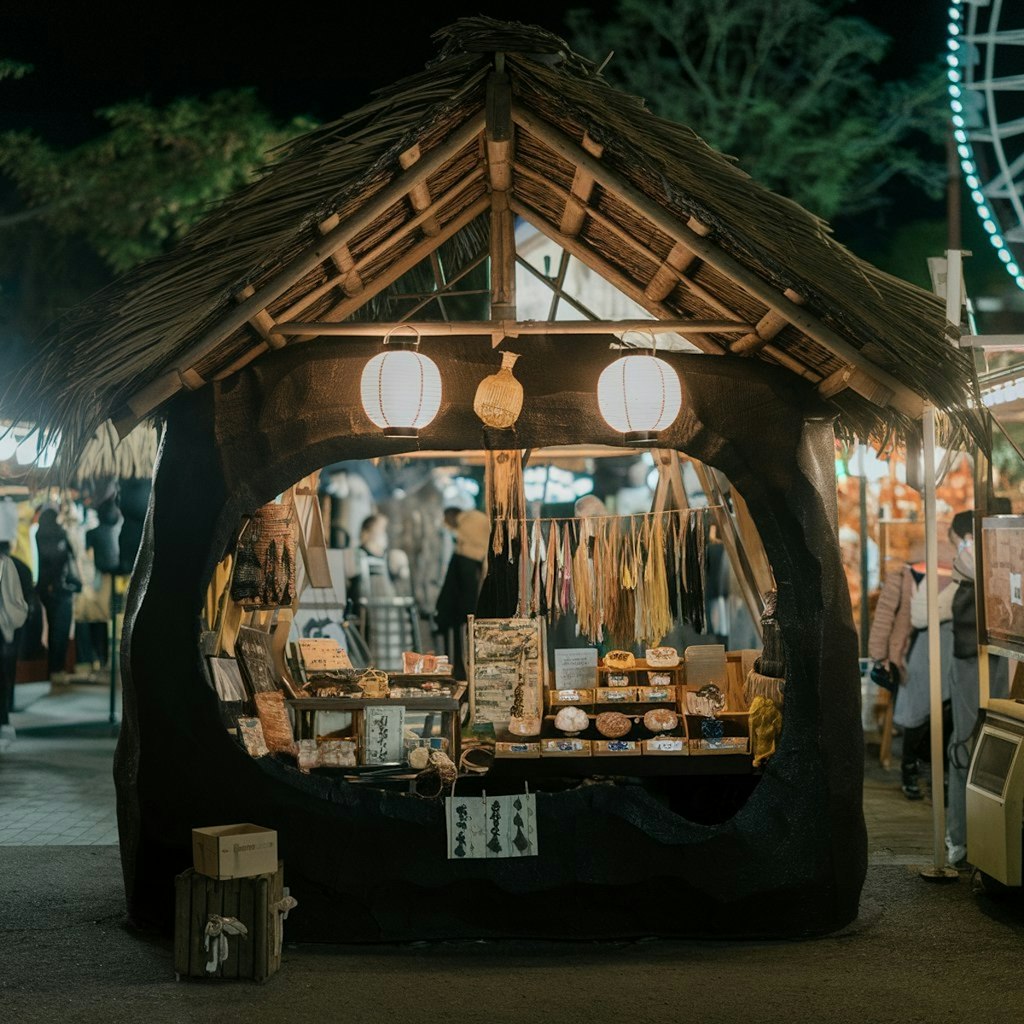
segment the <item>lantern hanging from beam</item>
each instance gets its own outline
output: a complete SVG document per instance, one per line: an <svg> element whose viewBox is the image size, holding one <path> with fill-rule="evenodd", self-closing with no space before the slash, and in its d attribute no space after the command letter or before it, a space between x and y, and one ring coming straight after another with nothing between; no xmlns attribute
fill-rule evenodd
<svg viewBox="0 0 1024 1024"><path fill-rule="evenodd" d="M361 379L361 401L368 418L389 437L413 438L434 419L439 410L442 396L442 385L439 370L432 360L418 351L419 336L414 339L384 338L384 351L373 357L364 368Z"/></svg>
<svg viewBox="0 0 1024 1024"><path fill-rule="evenodd" d="M681 389L677 371L665 361L650 353L634 353L619 358L603 371L598 382L597 395L600 412L609 425L623 435L626 444L642 445L656 441L658 433L671 425L677 417L681 408Z"/></svg>

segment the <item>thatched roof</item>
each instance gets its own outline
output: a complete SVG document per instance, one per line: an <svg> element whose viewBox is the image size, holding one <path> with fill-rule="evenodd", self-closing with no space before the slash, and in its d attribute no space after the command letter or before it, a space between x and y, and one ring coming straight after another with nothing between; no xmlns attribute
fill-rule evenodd
<svg viewBox="0 0 1024 1024"><path fill-rule="evenodd" d="M948 413L953 434L979 436L971 360L947 338L943 303L929 293L880 271L839 246L822 220L758 184L689 128L656 118L638 99L607 86L591 64L545 30L472 17L436 34L440 54L424 71L383 90L361 110L293 141L265 174L198 225L174 251L131 272L66 317L36 348L38 354L7 399L9 406L30 396L75 453L108 416L123 430L154 412L176 392L225 377L271 348L301 340L285 327L289 322L372 320L394 315L391 295L408 287L440 246L449 278L488 252L490 206L499 190L511 208L662 319L734 320L751 326L744 331L711 331L691 338L703 351L739 354L781 364L816 384L837 406L843 428L866 435L904 430L919 413L923 397ZM502 132L503 97L511 96L511 133ZM511 159L511 176L503 181L496 160Z"/></svg>

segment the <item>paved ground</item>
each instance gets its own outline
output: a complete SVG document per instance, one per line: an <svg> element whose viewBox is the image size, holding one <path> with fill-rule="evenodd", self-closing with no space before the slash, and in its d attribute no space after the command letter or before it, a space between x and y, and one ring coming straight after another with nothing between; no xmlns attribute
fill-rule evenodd
<svg viewBox="0 0 1024 1024"><path fill-rule="evenodd" d="M20 737L0 758L0 846L0 1022L27 1022L184 1022L245 1017L257 1024L298 1021L404 1024L446 1019L478 1022L702 1022L928 1022L1019 1022L1024 1014L1024 972L1020 970L1024 908L978 893L967 874L948 886L923 882L912 865L927 862L931 847L929 802L909 803L899 794L896 772L884 772L869 756L865 792L872 861L857 923L839 935L802 943L448 943L364 948L286 945L281 972L261 987L245 982L175 982L170 942L132 933L123 925L123 896L115 834L105 691L88 686L54 700L19 686L19 705L33 704L15 720Z"/></svg>

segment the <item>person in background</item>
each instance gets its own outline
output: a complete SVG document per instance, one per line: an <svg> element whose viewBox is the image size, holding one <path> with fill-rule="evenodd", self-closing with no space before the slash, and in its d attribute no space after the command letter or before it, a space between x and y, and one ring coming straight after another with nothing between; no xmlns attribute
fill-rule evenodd
<svg viewBox="0 0 1024 1024"><path fill-rule="evenodd" d="M928 748L930 700L926 589L922 603L918 600L916 621L923 623L924 629L915 626L914 601L924 580L924 565L908 563L886 577L876 607L869 635L869 657L886 667L900 682L893 719L903 730L901 769L901 789L909 800L923 799L919 781L921 760ZM946 647L941 664L951 667L951 628L947 625L945 634L940 631L940 651L944 640ZM948 698L949 672L943 672L944 700ZM947 624L951 616L952 593L947 595Z"/></svg>
<svg viewBox="0 0 1024 1024"><path fill-rule="evenodd" d="M463 629L470 614L475 614L490 536L490 521L485 513L475 510L460 512L458 518L455 552L449 564L436 607L436 625L438 633L447 638L447 649L455 678L465 680Z"/></svg>
<svg viewBox="0 0 1024 1024"><path fill-rule="evenodd" d="M388 519L384 514L376 513L365 518L360 528L360 543L354 554L354 564L348 578L350 600L354 611L358 611L360 601L364 598L407 596L410 590L409 582L410 578L409 560L405 552L397 549L389 549Z"/></svg>
<svg viewBox="0 0 1024 1024"><path fill-rule="evenodd" d="M18 654L24 625L33 596L32 574L28 566L10 554L10 541L0 541L0 742L9 742L15 738L9 715L13 707L13 698Z"/></svg>
<svg viewBox="0 0 1024 1024"><path fill-rule="evenodd" d="M946 840L948 860L952 866L965 866L967 853L966 806L966 784L979 708L978 636L977 632L973 512L966 511L955 514L948 536L957 553L953 563L954 595L952 601L953 647L953 669L951 694L952 728L947 750L949 765L947 829ZM1003 698L1008 696L1008 667L1005 658L989 656L990 697ZM995 515L1012 512L1008 499L994 499L991 510Z"/></svg>
<svg viewBox="0 0 1024 1024"><path fill-rule="evenodd" d="M37 591L47 617L48 670L51 683L58 685L66 684L69 679L65 666L72 624L74 595L81 590L81 582L77 575L74 556L68 536L58 520L58 511L49 506L40 513L36 538L38 558L38 572Z"/></svg>

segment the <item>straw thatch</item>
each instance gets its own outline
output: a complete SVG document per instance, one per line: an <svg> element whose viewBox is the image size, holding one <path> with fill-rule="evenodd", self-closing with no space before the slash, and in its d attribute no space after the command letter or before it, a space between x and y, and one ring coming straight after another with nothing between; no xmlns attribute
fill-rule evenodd
<svg viewBox="0 0 1024 1024"><path fill-rule="evenodd" d="M173 252L136 269L69 315L36 346L37 355L6 399L52 410L46 428L61 431L64 444L75 454L108 416L125 431L181 389L223 378L271 348L295 341L279 328L289 321L369 320L394 314L390 295L422 284L430 253L440 247L449 279L487 252L490 181L484 130L488 80L503 65L510 86L514 125L511 207L661 318L731 319L758 326L743 339L733 332L700 336L704 351L733 352L781 364L813 382L836 404L844 430L877 435L906 431L925 397L948 414L949 438L980 437L972 363L947 337L943 303L929 293L867 265L833 240L825 222L762 187L688 128L656 118L634 97L606 86L592 65L544 30L473 17L437 33L440 54L424 71L381 91L367 107L292 142L264 175L197 226ZM417 165L431 170L416 180Z"/></svg>

